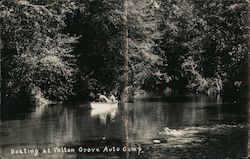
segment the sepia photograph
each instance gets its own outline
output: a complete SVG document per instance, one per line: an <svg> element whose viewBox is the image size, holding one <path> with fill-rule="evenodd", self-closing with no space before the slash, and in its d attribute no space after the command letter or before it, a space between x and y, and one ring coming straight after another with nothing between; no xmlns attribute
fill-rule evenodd
<svg viewBox="0 0 250 159"><path fill-rule="evenodd" d="M249 105L249 80L250 17L250 0L0 0L0 54L1 62L0 73L1 90L0 109L0 159L187 159L223 159L228 158L233 159L250 158Z"/></svg>

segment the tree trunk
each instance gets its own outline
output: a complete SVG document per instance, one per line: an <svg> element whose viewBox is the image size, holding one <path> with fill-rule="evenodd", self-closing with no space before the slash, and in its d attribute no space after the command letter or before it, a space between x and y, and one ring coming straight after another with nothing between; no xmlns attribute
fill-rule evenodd
<svg viewBox="0 0 250 159"><path fill-rule="evenodd" d="M247 64L248 65L247 68L247 77L246 75L247 79L246 78L248 86L248 87L247 106L246 105L247 111L249 115L249 111L250 103L249 101L250 97L250 86L249 88L250 80L250 72L249 74L250 66L250 0L247 0L247 13L246 17L247 21L247 32L246 34L248 35L247 42L247 56L246 56L248 61ZM250 151L249 144L246 145L249 145L245 147L247 147L247 154L249 158L250 155ZM248 129L248 135L250 139L250 133ZM250 118L248 114L248 121L250 122Z"/></svg>
<svg viewBox="0 0 250 159"><path fill-rule="evenodd" d="M2 92L2 73L1 70L2 72L1 65L2 67L1 63L2 59L1 53L2 49L3 45L2 47L1 34L0 37L0 123L1 121L1 106L2 102L1 104L2 96L1 97Z"/></svg>
<svg viewBox="0 0 250 159"><path fill-rule="evenodd" d="M124 147L125 145L128 149L128 120L129 116L128 109L128 103L127 103L129 95L128 94L128 70L129 72L128 62L129 58L128 57L128 0L124 0L124 15L123 20L124 18L124 22L123 39L124 37L123 43L124 49L123 47L124 54L123 52L124 62L124 66L123 83L123 90L122 94L121 99L124 103L123 102L124 110L124 121L123 119L124 125L124 138L125 136L124 142L125 140ZM129 158L129 152L127 151L125 155L125 158Z"/></svg>
<svg viewBox="0 0 250 159"><path fill-rule="evenodd" d="M124 21L123 38L124 38L123 43L124 48L123 49L124 65L123 82L123 91L121 96L121 100L124 101L128 101L128 70L129 72L128 63L128 59L129 61L128 56L128 23L127 19L128 13L128 4L127 0L124 0L124 18L123 16Z"/></svg>

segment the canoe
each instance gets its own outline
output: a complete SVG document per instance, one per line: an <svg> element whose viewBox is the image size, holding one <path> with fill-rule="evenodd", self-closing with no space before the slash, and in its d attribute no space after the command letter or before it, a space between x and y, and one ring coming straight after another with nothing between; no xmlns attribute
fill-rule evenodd
<svg viewBox="0 0 250 159"><path fill-rule="evenodd" d="M109 110L115 108L119 107L118 106L118 102L111 102L107 103L99 102L91 102L90 105L91 105L91 109L96 109L105 110Z"/></svg>

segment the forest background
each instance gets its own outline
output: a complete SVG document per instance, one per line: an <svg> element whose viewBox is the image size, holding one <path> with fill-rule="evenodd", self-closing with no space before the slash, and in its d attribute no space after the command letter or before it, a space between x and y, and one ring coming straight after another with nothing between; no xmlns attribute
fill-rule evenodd
<svg viewBox="0 0 250 159"><path fill-rule="evenodd" d="M128 79L126 88L131 96L148 92L160 92L166 90L189 92L210 95L222 95L225 100L239 102L246 99L246 94L248 85L247 80L247 6L246 1L234 0L201 1L193 0L0 0L0 39L1 61L1 101L3 106L13 105L21 101L34 101L37 97L55 101L82 101L91 100L96 93L111 92L118 92L119 97L124 87L124 80ZM128 54L125 53L124 38L128 41ZM124 56L128 57L128 73L124 64ZM124 28L128 30L128 36L126 36Z"/></svg>

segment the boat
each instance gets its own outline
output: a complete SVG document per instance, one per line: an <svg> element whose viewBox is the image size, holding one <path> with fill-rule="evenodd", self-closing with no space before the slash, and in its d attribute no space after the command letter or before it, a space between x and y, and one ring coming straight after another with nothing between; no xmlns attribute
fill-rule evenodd
<svg viewBox="0 0 250 159"><path fill-rule="evenodd" d="M92 102L90 103L91 109L107 110L114 109L112 108L117 108L118 106L118 102L104 102L106 103L102 102Z"/></svg>

